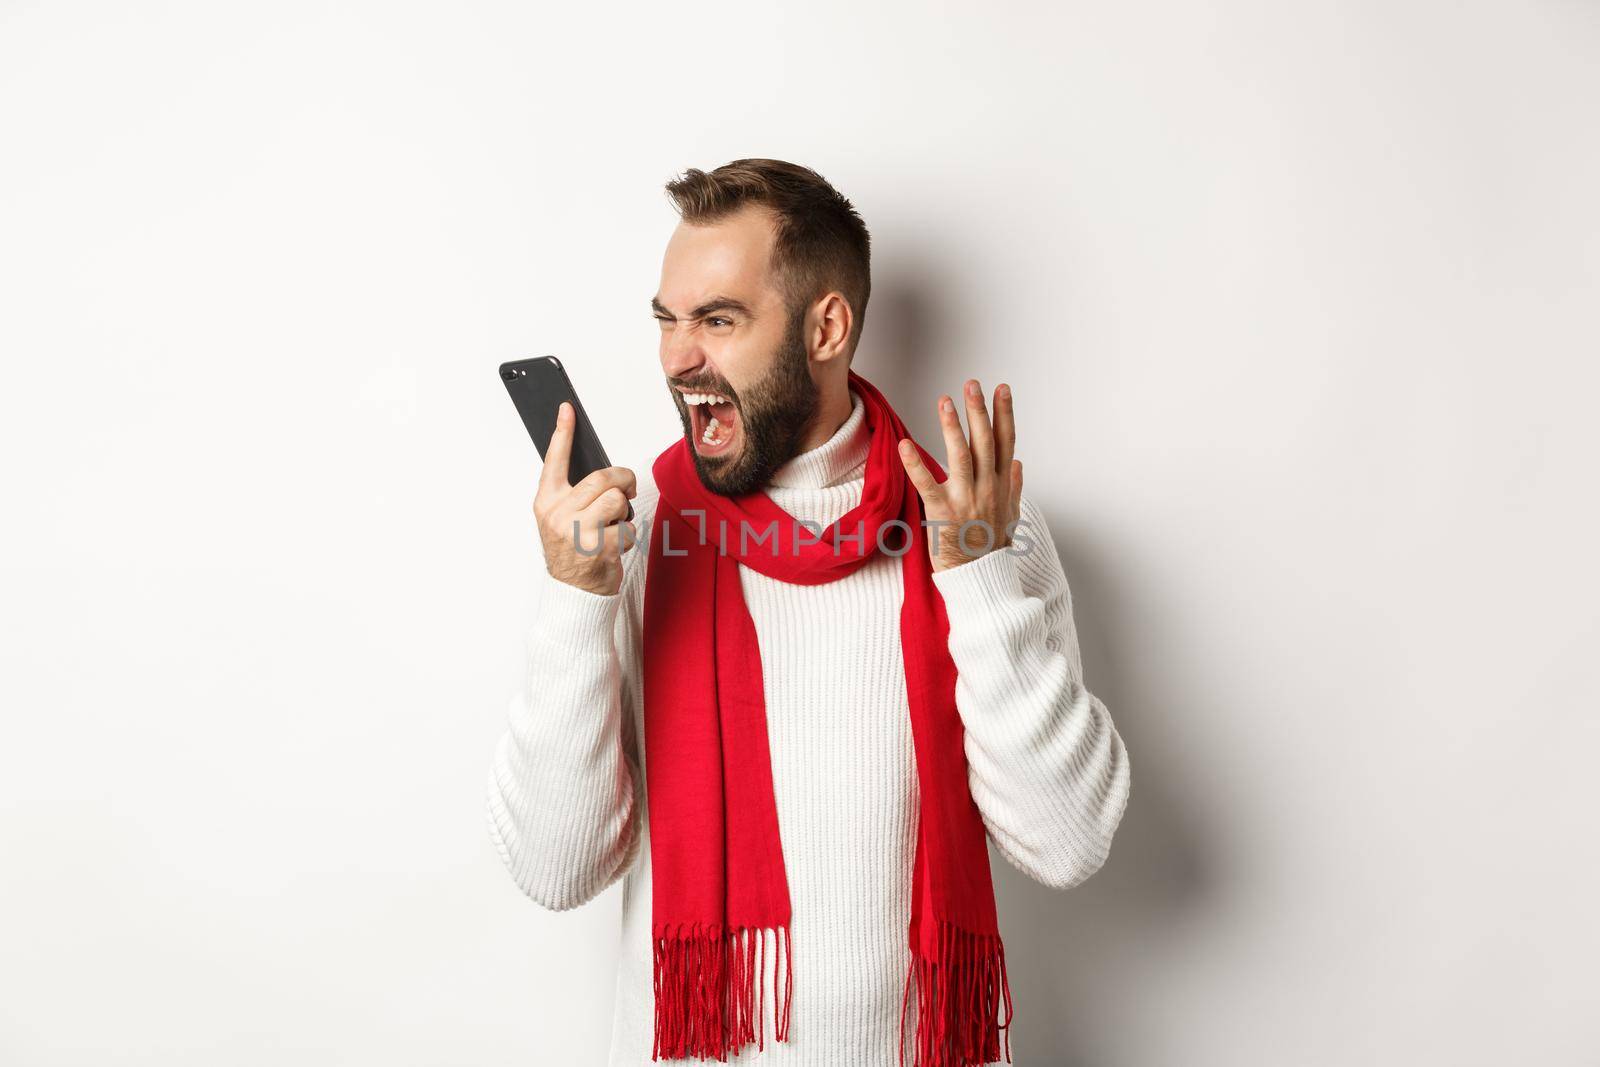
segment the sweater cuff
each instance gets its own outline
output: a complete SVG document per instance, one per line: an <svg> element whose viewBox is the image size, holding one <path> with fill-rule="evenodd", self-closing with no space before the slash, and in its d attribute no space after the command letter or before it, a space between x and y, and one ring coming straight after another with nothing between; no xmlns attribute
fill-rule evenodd
<svg viewBox="0 0 1600 1067"><path fill-rule="evenodd" d="M539 640L567 648L582 649L593 647L600 642L609 643L622 598L621 592L607 595L598 594L561 581L544 572L533 630Z"/></svg>
<svg viewBox="0 0 1600 1067"><path fill-rule="evenodd" d="M946 570L933 572L932 579L951 613L966 613L1025 598L1015 551L1003 547L994 549L979 557Z"/></svg>

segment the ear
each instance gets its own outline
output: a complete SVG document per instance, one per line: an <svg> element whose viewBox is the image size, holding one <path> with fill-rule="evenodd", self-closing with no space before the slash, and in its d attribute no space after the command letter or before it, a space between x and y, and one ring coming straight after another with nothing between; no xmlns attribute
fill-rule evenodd
<svg viewBox="0 0 1600 1067"><path fill-rule="evenodd" d="M844 296L837 291L831 291L816 301L806 313L806 339L810 360L827 363L837 360L847 360L849 353L849 342L854 323L853 311Z"/></svg>

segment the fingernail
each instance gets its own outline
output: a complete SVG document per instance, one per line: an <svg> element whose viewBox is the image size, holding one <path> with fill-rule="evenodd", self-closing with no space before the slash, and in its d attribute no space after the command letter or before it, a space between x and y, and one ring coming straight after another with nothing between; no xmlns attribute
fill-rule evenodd
<svg viewBox="0 0 1600 1067"><path fill-rule="evenodd" d="M1008 385L1002 384L999 388L999 393L1002 400L1011 400L1011 392Z"/></svg>
<svg viewBox="0 0 1600 1067"><path fill-rule="evenodd" d="M953 402L951 398L945 395L941 400L941 409L946 412L950 412L953 411Z"/></svg>
<svg viewBox="0 0 1600 1067"><path fill-rule="evenodd" d="M981 389L979 383L975 380L967 382L966 389L968 395L975 397L981 400Z"/></svg>

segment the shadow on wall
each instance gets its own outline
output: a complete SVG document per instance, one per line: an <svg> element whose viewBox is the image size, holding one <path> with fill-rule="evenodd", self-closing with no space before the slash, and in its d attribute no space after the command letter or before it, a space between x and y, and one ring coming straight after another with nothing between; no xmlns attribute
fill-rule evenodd
<svg viewBox="0 0 1600 1067"><path fill-rule="evenodd" d="M1118 1047L1115 1025L1140 1014L1142 1005L1120 1005L1108 1015L1102 1011L1108 973L1122 974L1140 969L1118 958L1160 943L1202 905L1211 879L1205 865L1205 828L1165 784L1184 780L1183 768L1163 767L1159 758L1167 749L1154 740L1165 718L1182 709L1149 707L1118 696L1148 692L1132 674L1145 661L1136 647L1117 655L1106 638L1135 642L1140 629L1134 608L1105 579L1119 572L1114 550L1100 552L1090 536L1068 535L1070 504L1044 488L1049 481L1034 467L1030 496L1043 509L1071 587L1087 686L1107 707L1126 746L1133 772L1129 802L1106 864L1086 882L1066 892L1043 886L1017 870L990 846L990 857L1015 1012L1011 1046L1018 1067L1098 1067L1094 1051ZM931 298L943 289L922 263L909 272L900 264L875 290L870 307L874 356L860 364L863 374L889 396L911 431L942 463L944 451L934 414L934 399L976 375L989 393L1006 375L985 353L969 357L940 339L955 335L937 320L942 307L959 305ZM1019 413L1019 438L1028 433ZM1019 447L1025 465L1032 458Z"/></svg>

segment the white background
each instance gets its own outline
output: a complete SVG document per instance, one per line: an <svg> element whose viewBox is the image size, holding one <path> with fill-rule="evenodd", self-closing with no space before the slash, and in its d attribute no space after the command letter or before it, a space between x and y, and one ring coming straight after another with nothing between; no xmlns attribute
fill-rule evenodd
<svg viewBox="0 0 1600 1067"><path fill-rule="evenodd" d="M488 764L513 685L538 555L529 507L537 459L493 371L501 360L554 352L568 362L614 460L641 468L677 434L648 309L673 215L660 186L682 168L765 154L813 165L855 201L874 233L874 289L857 366L929 441L935 397L970 375L1014 385L1028 486L1051 520L1071 579L1089 683L1110 707L1133 757L1133 798L1108 865L1080 889L1056 894L994 865L1016 996L1018 1064L1099 1067L1599 1063L1596 614L1600 7L1570 2L872 5L83 4L0 1L0 430L5 461L0 786L0 1061L20 1065L599 1065L609 1034L618 891L559 916L520 898L489 844L480 805Z"/></svg>

